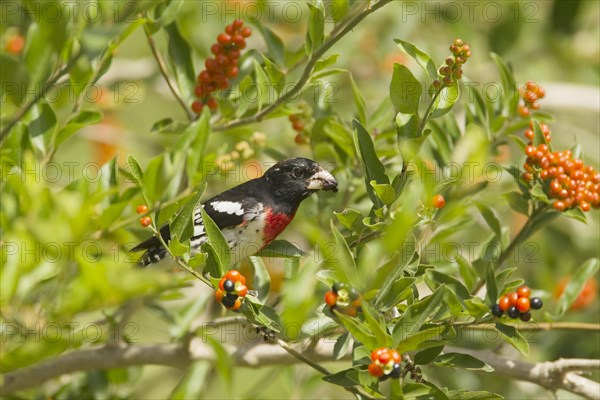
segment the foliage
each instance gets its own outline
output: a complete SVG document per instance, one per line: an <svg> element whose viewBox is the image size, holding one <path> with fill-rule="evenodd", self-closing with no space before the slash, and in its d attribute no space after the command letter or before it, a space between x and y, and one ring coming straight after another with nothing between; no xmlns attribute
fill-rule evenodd
<svg viewBox="0 0 600 400"><path fill-rule="evenodd" d="M389 92L368 96L368 81L340 66L340 55L326 52L349 31L387 2L312 2L306 5L304 43L289 42L263 20L252 21L255 39L243 53L231 90L219 92L217 112L190 113L195 80L212 38L196 39L203 27L185 16L192 6L175 1L124 3L97 2L98 21L83 17L80 4L71 19L64 3L48 3L60 10L60 18L50 21L41 3L26 1L14 4L27 16L12 15L11 28L23 33L26 44L21 54L2 52L2 87L12 83L24 89L3 93L1 167L2 236L1 307L3 329L2 368L4 374L96 343L172 341L183 344L197 320L210 321L231 313L211 305L215 286L230 266L226 243L217 227L202 213L210 240L196 256L189 255L192 212L204 197L247 179L254 165L262 172L269 163L299 153L332 168L342 188L337 195L321 194L307 201L289 231L301 232L301 239L290 234L239 265L256 291L247 295L240 311L248 323L287 343L327 338L336 341L331 361L346 358L322 380L367 397L501 398L495 393L464 390L460 383L441 378L446 370L494 372L488 364L473 357L443 350L447 344L496 348L478 333L470 342L459 339L490 322L498 338L525 355L533 352L524 325L495 319L488 310L497 299L526 280L546 302L554 277L553 255L560 251L561 273L574 275L561 298L529 324L563 320L588 279L598 273L597 232L583 244L570 241L560 250L551 249L586 222L596 227L597 211L585 214L576 208L562 214L552 209L543 188L528 185L522 178L525 144L520 135L529 122L517 113L519 98L514 69L500 54L482 55L472 43L473 58L464 67L466 77L477 62L496 66L492 78L500 82L499 98L492 98L462 75L445 81L439 71L449 54L394 37L400 61L384 76ZM174 89L166 111L145 112L136 142L127 149L111 143L110 135L92 143L98 155L81 156L81 139L99 123L110 128L120 107L126 109L134 104L105 104L106 96L127 96L132 92L120 81L112 91L102 81L119 72L117 55L137 34L139 43L149 39L164 75ZM143 390L133 384L144 368L132 367L82 374L27 393L57 397L128 397ZM136 257L127 251L170 220L173 240L167 245L175 270L142 270L132 267ZM425 370L425 379L408 368L398 381L381 383L367 373L370 351L383 345L396 349ZM354 317L323 307L323 295L336 281L350 285L362 294L361 312ZM170 393L171 398L190 398L210 389L210 371L205 361L192 362ZM198 330L192 334L206 335L219 360L215 362L220 378L229 383L233 362L220 338ZM311 120L304 131L310 143L290 146L290 114ZM148 230L139 226L135 207L147 203L153 222ZM349 100L340 108L327 101L341 85ZM556 123L550 113L531 110L534 123ZM443 194L447 205L437 210L430 201L435 194ZM535 266L544 272L535 277L530 256L543 257ZM216 15L211 20L217 33L224 26ZM50 88L69 88L50 99ZM89 102L93 87L105 94ZM51 340L49 326L61 333ZM455 38L445 38L442 44L447 47ZM254 132L264 130L267 142ZM234 181L224 179L237 170ZM30 336L41 331L42 341Z"/></svg>

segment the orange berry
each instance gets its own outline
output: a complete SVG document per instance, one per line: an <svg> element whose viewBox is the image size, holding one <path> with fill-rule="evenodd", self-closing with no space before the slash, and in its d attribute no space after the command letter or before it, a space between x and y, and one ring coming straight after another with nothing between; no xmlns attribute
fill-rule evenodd
<svg viewBox="0 0 600 400"><path fill-rule="evenodd" d="M531 293L531 291L529 287L524 285L522 286L521 286L517 289L517 293L519 297L529 298Z"/></svg>
<svg viewBox="0 0 600 400"><path fill-rule="evenodd" d="M293 129L299 132L304 130L304 123L301 121L297 120L292 123L292 125Z"/></svg>
<svg viewBox="0 0 600 400"><path fill-rule="evenodd" d="M400 363L401 359L401 356L399 352L395 350L392 350L392 358L395 363Z"/></svg>
<svg viewBox="0 0 600 400"><path fill-rule="evenodd" d="M371 353L371 360L374 361L378 360L380 354L381 354L387 350L388 349L382 348L376 348L378 349L374 349Z"/></svg>
<svg viewBox="0 0 600 400"><path fill-rule="evenodd" d="M197 100L193 102L191 106L192 110L197 114L199 114L201 113L204 106L204 105L201 101Z"/></svg>
<svg viewBox="0 0 600 400"><path fill-rule="evenodd" d="M499 305L500 310L505 311L511 306L509 297L506 294L505 296L501 297L498 302L498 307Z"/></svg>
<svg viewBox="0 0 600 400"><path fill-rule="evenodd" d="M507 296L509 300L509 306L516 306L517 301L519 297L520 296L516 293L518 292L512 292L508 294L507 295Z"/></svg>
<svg viewBox="0 0 600 400"><path fill-rule="evenodd" d="M445 200L443 196L439 194L435 194L432 199L433 207L438 209L444 207L445 205Z"/></svg>
<svg viewBox="0 0 600 400"><path fill-rule="evenodd" d="M598 287L596 279L592 276L585 284L580 294L571 305L570 309L575 310L583 309L593 303L597 296L598 292ZM554 293L554 297L559 298L562 294L566 286L570 281L570 277L565 277L561 279L555 288Z"/></svg>
<svg viewBox="0 0 600 400"><path fill-rule="evenodd" d="M136 213L139 214L144 214L148 212L148 209L147 205L141 204L143 205L138 205L136 209Z"/></svg>
<svg viewBox="0 0 600 400"><path fill-rule="evenodd" d="M151 217L147 216L140 218L140 224L144 227L149 227L147 226L151 225L152 221Z"/></svg>
<svg viewBox="0 0 600 400"><path fill-rule="evenodd" d="M237 300L236 298L234 305L231 307L226 307L230 310L234 311L238 310L241 306L241 300L239 297Z"/></svg>
<svg viewBox="0 0 600 400"><path fill-rule="evenodd" d="M235 270L229 270L225 275L225 279L229 279L235 283L236 282L240 282L245 285L246 284L246 280L245 278L239 271Z"/></svg>
<svg viewBox="0 0 600 400"><path fill-rule="evenodd" d="M220 290L224 290L224 286L223 288L224 282L228 279L224 276L224 278L223 276L219 282L218 287Z"/></svg>
<svg viewBox="0 0 600 400"><path fill-rule="evenodd" d="M558 211L564 211L566 207L565 203L562 201L555 201L553 204L553 208Z"/></svg>
<svg viewBox="0 0 600 400"><path fill-rule="evenodd" d="M337 301L337 294L336 294L332 291L327 291L325 295L325 302L328 306L333 307L336 305Z"/></svg>
<svg viewBox="0 0 600 400"><path fill-rule="evenodd" d="M528 298L526 297L519 297L516 303L516 306L519 311L524 313L530 310L530 302Z"/></svg>
<svg viewBox="0 0 600 400"><path fill-rule="evenodd" d="M383 376L383 368L381 365L374 363L373 363L368 366L368 371L371 376L378 377L378 378L382 376Z"/></svg>
<svg viewBox="0 0 600 400"><path fill-rule="evenodd" d="M221 303L224 296L225 296L225 292L222 290L220 289L215 291L215 298L217 302Z"/></svg>
<svg viewBox="0 0 600 400"><path fill-rule="evenodd" d="M248 289L246 285L242 285L238 288L236 288L237 292L237 295L240 297L244 297L247 295L248 291Z"/></svg>
<svg viewBox="0 0 600 400"><path fill-rule="evenodd" d="M14 35L16 36L13 36L6 42L5 49L8 53L12 54L17 55L21 54L25 44L25 40L23 36L19 35Z"/></svg>
<svg viewBox="0 0 600 400"><path fill-rule="evenodd" d="M218 108L218 104L216 99L213 97L209 97L207 100L207 106L212 110L214 110Z"/></svg>
<svg viewBox="0 0 600 400"><path fill-rule="evenodd" d="M384 352L379 355L378 360L380 363L384 365L388 363L392 358L392 356L389 351L385 352Z"/></svg>

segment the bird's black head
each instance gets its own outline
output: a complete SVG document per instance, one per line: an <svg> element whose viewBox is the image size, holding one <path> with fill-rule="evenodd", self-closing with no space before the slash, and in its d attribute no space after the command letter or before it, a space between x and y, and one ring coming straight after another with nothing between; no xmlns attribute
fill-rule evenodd
<svg viewBox="0 0 600 400"><path fill-rule="evenodd" d="M263 178L267 181L276 197L287 200L295 204L298 204L313 193L320 190L331 190L337 193L337 182L331 174L314 161L304 158L294 158L281 161L266 171Z"/></svg>

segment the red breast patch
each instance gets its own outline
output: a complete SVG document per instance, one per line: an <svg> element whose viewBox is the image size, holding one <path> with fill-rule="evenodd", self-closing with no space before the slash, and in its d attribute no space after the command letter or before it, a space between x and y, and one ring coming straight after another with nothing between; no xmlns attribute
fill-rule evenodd
<svg viewBox="0 0 600 400"><path fill-rule="evenodd" d="M263 247L269 244L273 240L284 230L294 217L295 213L290 215L283 213L273 213L271 209L267 209L267 213L266 214L263 241Z"/></svg>

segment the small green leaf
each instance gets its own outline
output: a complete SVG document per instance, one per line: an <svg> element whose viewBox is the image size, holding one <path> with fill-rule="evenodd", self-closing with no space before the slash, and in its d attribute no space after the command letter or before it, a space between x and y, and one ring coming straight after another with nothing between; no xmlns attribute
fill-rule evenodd
<svg viewBox="0 0 600 400"><path fill-rule="evenodd" d="M499 239L502 237L502 228L500 223L498 219L490 207L479 201L475 201L473 202L478 209L488 225Z"/></svg>
<svg viewBox="0 0 600 400"><path fill-rule="evenodd" d="M250 261L254 268L253 283L253 288L258 291L258 296L259 300L264 301L266 300L269 294L270 290L270 276L265 265L260 257L252 256L249 257Z"/></svg>
<svg viewBox="0 0 600 400"><path fill-rule="evenodd" d="M324 6L322 0L316 0L314 5L309 3L308 4L310 14L309 16L308 27L305 46L306 51L309 56L323 44L324 38L325 17L324 12Z"/></svg>
<svg viewBox="0 0 600 400"><path fill-rule="evenodd" d="M377 348L379 344L378 340L373 333L367 324L354 317L351 317L334 310L334 313L339 320L346 329L351 333L353 337L367 347L372 349Z"/></svg>
<svg viewBox="0 0 600 400"><path fill-rule="evenodd" d="M397 45L417 62L431 79L437 79L438 75L436 67L430 56L412 44L408 42L404 41L400 39L394 39L394 41Z"/></svg>
<svg viewBox="0 0 600 400"><path fill-rule="evenodd" d="M176 236L183 242L189 239L193 233L193 221L195 212L200 205L200 199L203 194L206 187L206 182L195 190L194 194L183 206L181 210L174 219L170 226L171 235Z"/></svg>
<svg viewBox="0 0 600 400"><path fill-rule="evenodd" d="M407 138L415 138L420 136L420 132L418 131L420 119L417 113L410 114L406 114L399 112L396 116L397 132L400 137Z"/></svg>
<svg viewBox="0 0 600 400"><path fill-rule="evenodd" d="M255 25L262 34L268 49L268 53L272 60L274 60L277 65L283 65L285 57L285 48L284 44L282 40L274 31L267 27L263 25L259 19L256 18Z"/></svg>
<svg viewBox="0 0 600 400"><path fill-rule="evenodd" d="M384 204L388 205L392 203L396 198L396 196L393 187L389 184L378 184L373 179L370 183L378 197Z"/></svg>
<svg viewBox="0 0 600 400"><path fill-rule="evenodd" d="M486 298L487 302L490 307L495 304L498 298L498 291L495 273L492 263L488 263L486 271L486 291L487 289Z"/></svg>
<svg viewBox="0 0 600 400"><path fill-rule="evenodd" d="M553 317L554 319L558 319L562 317L581 293L587 281L592 277L596 275L600 265L600 260L597 258L592 258L587 260L577 268L571 279L565 287L563 292L558 301L557 312Z"/></svg>
<svg viewBox="0 0 600 400"><path fill-rule="evenodd" d="M434 361L435 365L442 366L457 367L470 370L481 370L487 372L493 372L494 370L490 365L472 356L467 354L457 353L445 353L438 356Z"/></svg>
<svg viewBox="0 0 600 400"><path fill-rule="evenodd" d="M529 345L525 337L523 337L515 327L511 325L505 325L498 322L495 325L497 331L502 335L505 340L521 353L526 356L529 354Z"/></svg>
<svg viewBox="0 0 600 400"><path fill-rule="evenodd" d="M443 351L444 347L443 345L438 346L425 349L415 354L414 359L414 365L425 365L431 362Z"/></svg>
<svg viewBox="0 0 600 400"><path fill-rule="evenodd" d="M390 96L392 103L397 111L408 114L414 114L418 111L422 90L421 84L406 66L396 63L394 65L394 69L390 86Z"/></svg>
<svg viewBox="0 0 600 400"><path fill-rule="evenodd" d="M56 147L66 140L71 136L82 128L88 125L96 124L100 122L102 118L102 113L95 111L81 111L76 114L71 116L67 122L56 134L54 142L54 146Z"/></svg>
<svg viewBox="0 0 600 400"><path fill-rule="evenodd" d="M443 284L455 294L459 299L464 300L470 298L469 292L465 286L459 281L455 278L447 274L437 271L433 269L426 270L426 275L431 279L439 284Z"/></svg>
<svg viewBox="0 0 600 400"><path fill-rule="evenodd" d="M321 71L330 66L336 63L340 55L341 54L337 53L329 56L328 57L319 59L315 64L313 71L315 73Z"/></svg>
<svg viewBox="0 0 600 400"><path fill-rule="evenodd" d="M529 203L522 193L514 191L503 194L503 196L508 202L511 209L524 215L529 216Z"/></svg>
<svg viewBox="0 0 600 400"><path fill-rule="evenodd" d="M142 169L136 159L131 155L129 155L127 161L127 165L131 176L138 185L142 185L143 181L143 173Z"/></svg>
<svg viewBox="0 0 600 400"><path fill-rule="evenodd" d="M331 230L333 234L335 243L335 250L329 256L327 260L327 265L332 266L338 273L343 282L352 284L353 286L357 286L358 282L356 281L357 277L355 260L345 239L335 226L332 219L330 224Z"/></svg>
<svg viewBox="0 0 600 400"><path fill-rule="evenodd" d="M196 361L189 366L184 377L177 385L169 397L170 400L181 400L193 398L199 398L205 390L204 385L205 381L212 369L212 367L208 361Z"/></svg>
<svg viewBox="0 0 600 400"><path fill-rule="evenodd" d="M361 224L362 219L364 218L363 214L356 210L347 208L340 213L335 211L334 214L340 223L345 227L349 229L354 230L358 228Z"/></svg>
<svg viewBox="0 0 600 400"><path fill-rule="evenodd" d="M168 34L168 47L169 59L172 69L174 70L176 79L179 87L182 92L184 99L191 101L194 91L196 77L194 71L192 59L192 49L186 39L182 36L175 22L165 26L164 29Z"/></svg>
<svg viewBox="0 0 600 400"><path fill-rule="evenodd" d="M355 386L360 384L358 376L358 371L355 369L349 369L341 371L334 374L325 376L322 379L327 382L340 386L345 387L350 387Z"/></svg>
<svg viewBox="0 0 600 400"><path fill-rule="evenodd" d="M166 26L172 23L178 15L182 5L183 5L183 0L170 0L167 5L164 9L158 20L161 26Z"/></svg>
<svg viewBox="0 0 600 400"><path fill-rule="evenodd" d="M435 100L432 109L433 111L430 118L437 118L449 112L460 97L460 87L457 82L451 85L443 88L440 93Z"/></svg>
<svg viewBox="0 0 600 400"><path fill-rule="evenodd" d="M389 179L385 173L384 167L375 151L374 144L371 136L359 121L355 119L353 121L355 148L362 162L365 175L365 182L367 191L371 200L378 208L382 205L370 183L371 181L375 181L379 184L389 184Z"/></svg>
<svg viewBox="0 0 600 400"><path fill-rule="evenodd" d="M231 252L226 240L216 224L205 211L203 207L200 208L204 226L209 242L218 253L220 262L220 272L224 273L230 268L230 262Z"/></svg>
<svg viewBox="0 0 600 400"><path fill-rule="evenodd" d="M352 338L349 332L345 332L339 336L334 345L333 354L333 359L338 360L344 357L347 353L349 349L349 346L352 342Z"/></svg>
<svg viewBox="0 0 600 400"><path fill-rule="evenodd" d="M366 104L363 96L360 90L356 84L351 73L349 76L353 95L356 107L357 107L358 120L365 126L367 125L367 115Z"/></svg>
<svg viewBox="0 0 600 400"><path fill-rule="evenodd" d="M424 323L432 317L444 298L445 286L441 285L437 290L430 295L419 301L418 301L407 307L405 311L396 324L393 331L393 346L397 348L397 344L407 338L410 333L417 332Z"/></svg>

